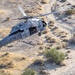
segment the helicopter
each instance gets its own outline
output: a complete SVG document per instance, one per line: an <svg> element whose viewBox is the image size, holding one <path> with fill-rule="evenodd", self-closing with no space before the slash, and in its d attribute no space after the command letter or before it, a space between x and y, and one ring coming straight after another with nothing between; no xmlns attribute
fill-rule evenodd
<svg viewBox="0 0 75 75"><path fill-rule="evenodd" d="M23 39L32 35L38 32L41 32L43 30L45 30L43 29L47 26L47 22L43 21L45 20L39 19L37 18L39 17L46 16L52 14L59 13L57 12L52 12L45 14L41 14L37 16L27 16L22 7L20 6L18 6L19 11L23 14L24 17L15 19L12 20L25 20L21 22L16 25L17 26L12 27L12 29L9 35L4 38L1 40L0 41L0 48L14 41L21 39Z"/></svg>

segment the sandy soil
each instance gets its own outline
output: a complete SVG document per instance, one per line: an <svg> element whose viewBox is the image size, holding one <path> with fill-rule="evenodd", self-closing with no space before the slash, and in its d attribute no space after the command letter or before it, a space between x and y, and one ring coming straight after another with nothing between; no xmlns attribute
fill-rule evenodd
<svg viewBox="0 0 75 75"><path fill-rule="evenodd" d="M17 70L20 68L13 69L15 68L7 68L9 69L4 68L0 69L1 75L3 74L1 73L11 72L12 75L17 75L21 75L21 74L23 70L23 69L28 68L32 68L36 70L37 71L41 70L40 66L37 66L37 67L31 64L37 59L41 59L44 60L44 58L42 54L41 54L45 48L59 48L57 47L61 48L58 50L61 51L65 53L68 51L70 51L70 53L68 55L69 59L66 59L64 62L66 66L63 66L61 67L57 65L48 63L46 62L44 66L44 69L47 73L47 75L75 75L75 50L74 46L70 44L68 46L68 41L73 35L75 31L74 21L75 15L70 16L73 18L69 19L68 17L64 17L63 14L60 15L56 14L52 14L48 16L47 15L46 19L48 22L52 21L55 23L51 26L50 24L49 27L50 28L44 29L48 31L48 32L39 37L37 34L35 34L25 39L22 39L9 44L4 47L3 46L0 50L1 54L5 52L12 53L13 58L17 57L19 54L19 57L27 56L25 57L27 57L25 61L23 62L19 61L18 63L17 61L18 65L20 65L22 69L21 70ZM65 10L69 8L73 5L75 5L74 1L75 1L75 0L67 0L66 2L61 3L60 0L56 1L58 0L50 0L50 2L46 4L42 4L40 0L36 1L36 0L31 1L29 0L2 0L4 1L0 1L1 4L0 9L1 9L0 12L1 15L0 20L1 21L5 20L8 16L10 19L10 20L2 23L3 22L0 22L0 34L1 32L0 39L1 39L5 37L10 32L11 28L12 27L19 22L21 21L15 21L11 20L13 18L22 17L22 14L18 11L17 6L19 4L21 4L25 10L28 16L29 15L37 15L42 13L46 13L54 11L56 12L59 11L61 12L59 13L63 13L63 10ZM47 40L46 36L51 38L51 40ZM54 43L51 43L52 38L54 41ZM15 60L12 61L14 62L18 59L20 59L18 58ZM1 62L2 61L4 60L0 58ZM40 49L40 47L43 47L43 49ZM67 5L69 3L72 5ZM11 59L10 57L10 63L11 61L12 57ZM67 20L67 21L64 20L68 19ZM11 57L11 56L12 55L8 56ZM14 71L14 74L13 73Z"/></svg>

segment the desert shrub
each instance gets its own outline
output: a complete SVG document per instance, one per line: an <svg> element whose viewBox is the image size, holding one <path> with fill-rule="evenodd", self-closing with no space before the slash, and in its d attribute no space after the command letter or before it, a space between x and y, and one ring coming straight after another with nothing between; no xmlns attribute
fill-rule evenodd
<svg viewBox="0 0 75 75"><path fill-rule="evenodd" d="M54 49L46 50L45 52L45 56L48 60L57 64L60 64L65 58L65 54L61 52L60 52L53 48Z"/></svg>
<svg viewBox="0 0 75 75"><path fill-rule="evenodd" d="M35 75L36 72L35 71L30 69L26 69L24 73L21 75Z"/></svg>
<svg viewBox="0 0 75 75"><path fill-rule="evenodd" d="M70 9L66 11L65 14L67 15L71 15L75 14L75 9Z"/></svg>
<svg viewBox="0 0 75 75"><path fill-rule="evenodd" d="M42 34L44 34L48 33L48 30L44 30L43 32L42 30Z"/></svg>
<svg viewBox="0 0 75 75"><path fill-rule="evenodd" d="M50 2L50 0L41 0L41 3L45 4Z"/></svg>

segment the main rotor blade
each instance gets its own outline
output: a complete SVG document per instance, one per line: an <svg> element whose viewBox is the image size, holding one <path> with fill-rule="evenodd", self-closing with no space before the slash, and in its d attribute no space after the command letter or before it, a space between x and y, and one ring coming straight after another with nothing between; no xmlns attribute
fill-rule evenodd
<svg viewBox="0 0 75 75"><path fill-rule="evenodd" d="M19 5L18 8L23 15L23 16L27 16L22 7Z"/></svg>
<svg viewBox="0 0 75 75"><path fill-rule="evenodd" d="M41 14L37 16L33 16L33 18L36 18L49 15L53 13L52 12L45 14ZM54 11L54 13L55 13L55 12Z"/></svg>
<svg viewBox="0 0 75 75"><path fill-rule="evenodd" d="M46 14L42 14L35 16L25 16L20 18L12 19L13 20L24 20L27 19L25 20L29 19L36 18L44 16L47 16L51 14L56 14L62 12L62 13L66 11L64 9L63 11L51 12Z"/></svg>
<svg viewBox="0 0 75 75"><path fill-rule="evenodd" d="M55 14L59 12L50 12L50 13L37 15L38 16L25 16L21 18L12 19L14 20L18 20L29 19L36 18L49 15L51 14Z"/></svg>
<svg viewBox="0 0 75 75"><path fill-rule="evenodd" d="M41 14L37 16L33 16L33 18L36 18L44 16L48 16L48 15L60 13L61 11L57 11L59 12L52 12L45 14ZM63 12L64 11L62 11L62 12Z"/></svg>
<svg viewBox="0 0 75 75"><path fill-rule="evenodd" d="M61 12L62 12L62 13L66 11L67 10L63 10L63 11L52 12L45 14L41 14L37 16L33 16L32 18L36 18L44 16L47 16L51 14L57 14Z"/></svg>

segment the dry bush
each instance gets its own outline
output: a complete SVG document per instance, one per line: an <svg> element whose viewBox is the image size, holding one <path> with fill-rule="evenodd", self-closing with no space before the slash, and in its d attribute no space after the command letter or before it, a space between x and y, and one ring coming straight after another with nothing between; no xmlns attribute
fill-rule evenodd
<svg viewBox="0 0 75 75"><path fill-rule="evenodd" d="M59 37L61 38L66 38L67 36L66 35L62 35L62 36Z"/></svg>
<svg viewBox="0 0 75 75"><path fill-rule="evenodd" d="M45 43L41 41L40 41L36 43L38 44L36 45L43 45Z"/></svg>
<svg viewBox="0 0 75 75"><path fill-rule="evenodd" d="M42 50L38 52L40 55L44 54L44 50Z"/></svg>
<svg viewBox="0 0 75 75"><path fill-rule="evenodd" d="M49 45L44 48L47 49L47 50L51 48Z"/></svg>
<svg viewBox="0 0 75 75"><path fill-rule="evenodd" d="M41 4L38 3L33 5L35 5L30 7L30 6L26 8L26 11L25 11L29 16L35 16L40 14L43 14L44 8L41 6ZM35 7L34 7L35 6Z"/></svg>
<svg viewBox="0 0 75 75"><path fill-rule="evenodd" d="M2 69L1 71L0 69L0 75L12 75L12 72L9 70Z"/></svg>
<svg viewBox="0 0 75 75"><path fill-rule="evenodd" d="M71 15L75 14L75 9L70 9L66 11L65 14L67 15Z"/></svg>
<svg viewBox="0 0 75 75"><path fill-rule="evenodd" d="M52 38L49 40L46 41L49 43L56 43L56 39Z"/></svg>
<svg viewBox="0 0 75 75"><path fill-rule="evenodd" d="M40 46L39 49L43 50L44 48L44 46Z"/></svg>
<svg viewBox="0 0 75 75"><path fill-rule="evenodd" d="M51 37L49 36L45 36L46 40L51 40Z"/></svg>
<svg viewBox="0 0 75 75"><path fill-rule="evenodd" d="M49 33L47 32L49 31L45 30L41 33L44 34Z"/></svg>
<svg viewBox="0 0 75 75"><path fill-rule="evenodd" d="M57 42L55 38L53 38L50 36L45 36L46 39L48 43L56 43Z"/></svg>
<svg viewBox="0 0 75 75"><path fill-rule="evenodd" d="M55 30L59 28L56 26L51 30Z"/></svg>
<svg viewBox="0 0 75 75"><path fill-rule="evenodd" d="M41 2L45 4L50 2L50 0L41 0Z"/></svg>
<svg viewBox="0 0 75 75"><path fill-rule="evenodd" d="M39 74L44 75L48 75L48 72L44 70L40 70Z"/></svg>
<svg viewBox="0 0 75 75"><path fill-rule="evenodd" d="M22 75L35 75L36 73L34 70L30 69L26 69L25 72L24 71Z"/></svg>
<svg viewBox="0 0 75 75"><path fill-rule="evenodd" d="M68 47L66 46L68 45L64 42L60 42L62 43L57 44L56 49L58 50L64 48Z"/></svg>
<svg viewBox="0 0 75 75"><path fill-rule="evenodd" d="M58 34L62 37L60 38L64 38L68 36L67 35L68 33L64 31L62 31Z"/></svg>
<svg viewBox="0 0 75 75"><path fill-rule="evenodd" d="M45 52L45 56L48 60L57 64L60 64L65 58L65 54L61 52L59 52L55 49L53 48L54 49L46 50Z"/></svg>
<svg viewBox="0 0 75 75"><path fill-rule="evenodd" d="M43 30L42 34L45 34L49 32L50 31L48 27L49 26L46 26L44 32Z"/></svg>
<svg viewBox="0 0 75 75"><path fill-rule="evenodd" d="M67 47L67 43L66 42L62 42L62 48L66 48Z"/></svg>
<svg viewBox="0 0 75 75"><path fill-rule="evenodd" d="M62 46L58 45L56 48L57 50L62 49Z"/></svg>
<svg viewBox="0 0 75 75"><path fill-rule="evenodd" d="M23 56L17 54L9 53L0 53L0 69L20 69L24 66L21 65L25 65L23 64L27 61L26 60L25 56L21 55ZM17 66L18 65L20 66Z"/></svg>
<svg viewBox="0 0 75 75"><path fill-rule="evenodd" d="M53 21L49 21L48 25L53 26L54 26L55 22Z"/></svg>
<svg viewBox="0 0 75 75"><path fill-rule="evenodd" d="M70 39L64 38L63 37L62 41L67 43L69 40Z"/></svg>

